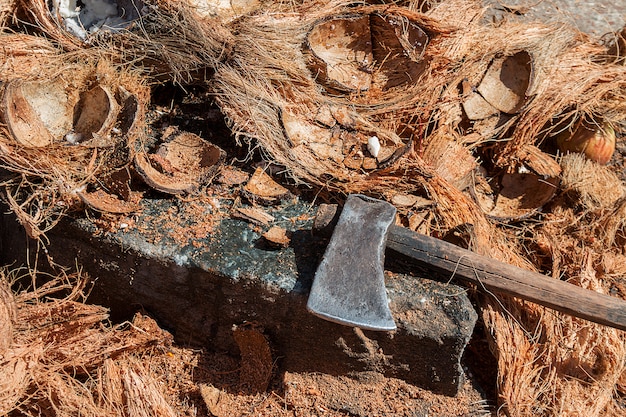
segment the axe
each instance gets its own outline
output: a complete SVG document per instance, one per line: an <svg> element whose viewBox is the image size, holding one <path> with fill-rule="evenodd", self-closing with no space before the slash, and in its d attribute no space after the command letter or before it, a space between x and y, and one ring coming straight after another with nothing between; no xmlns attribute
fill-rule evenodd
<svg viewBox="0 0 626 417"><path fill-rule="evenodd" d="M427 265L431 268L472 283L491 292L509 295L533 302L570 315L626 331L626 301L590 290L534 272L525 270L475 253L444 241L416 233L406 228L394 225L396 210L394 206L384 201L357 194L348 197L314 278L307 305L308 311L320 317L337 323L370 330L390 331L397 329L389 307L384 280L384 259L386 247Z"/></svg>

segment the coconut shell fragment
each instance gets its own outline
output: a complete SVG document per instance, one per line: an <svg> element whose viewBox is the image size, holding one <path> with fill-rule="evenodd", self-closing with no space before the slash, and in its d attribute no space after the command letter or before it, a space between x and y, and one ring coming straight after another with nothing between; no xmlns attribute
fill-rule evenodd
<svg viewBox="0 0 626 417"><path fill-rule="evenodd" d="M525 51L521 51L511 56L507 56L494 59L477 88L477 90L488 103L498 110L505 113L512 114L516 113L525 105L526 93L530 88L533 71L531 56Z"/></svg>
<svg viewBox="0 0 626 417"><path fill-rule="evenodd" d="M481 120L493 115L498 114L498 110L483 98L467 80L462 81L462 92L464 100L462 106L469 120Z"/></svg>
<svg viewBox="0 0 626 417"><path fill-rule="evenodd" d="M252 200L270 204L278 202L289 195L289 190L279 184L270 177L263 169L258 167L250 179L243 189L247 196Z"/></svg>
<svg viewBox="0 0 626 417"><path fill-rule="evenodd" d="M329 86L338 90L347 92L369 90L372 77L368 70L373 62L372 47L369 16L357 16L325 20L320 22L308 33L307 40L308 46L313 54L312 66L318 77Z"/></svg>
<svg viewBox="0 0 626 417"><path fill-rule="evenodd" d="M181 132L169 136L158 148L155 153L138 152L135 156L135 165L139 173L147 184L156 190L170 194L179 194L196 190L201 186L207 184L217 175L226 155L224 151L215 145L206 141L197 135L187 132Z"/></svg>
<svg viewBox="0 0 626 417"><path fill-rule="evenodd" d="M283 248L288 247L291 241L288 231L281 227L277 226L273 226L263 234L263 237L270 245Z"/></svg>
<svg viewBox="0 0 626 417"><path fill-rule="evenodd" d="M480 175L476 175L474 183L470 190L478 205L487 216L498 221L512 221L524 219L539 211L556 193L560 178L540 176L523 168L515 172L505 173L488 181Z"/></svg>
<svg viewBox="0 0 626 417"><path fill-rule="evenodd" d="M97 190L92 192L88 192L86 191L77 193L83 201L83 202L93 209L105 213L126 214L134 212L139 209L139 204L136 202L131 202L125 201L117 197L116 195L108 193L103 190Z"/></svg>

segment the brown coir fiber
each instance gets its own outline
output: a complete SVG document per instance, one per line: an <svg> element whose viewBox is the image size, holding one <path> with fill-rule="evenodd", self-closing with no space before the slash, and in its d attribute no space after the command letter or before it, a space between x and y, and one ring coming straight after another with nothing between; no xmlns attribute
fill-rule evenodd
<svg viewBox="0 0 626 417"><path fill-rule="evenodd" d="M28 23L34 25L44 37L54 41L67 52L79 51L95 47L101 49L100 54L107 54L111 60L139 68L160 82L171 80L180 83L189 83L201 81L214 66L228 54L232 45L231 35L223 26L218 16L201 16L196 13L194 5L187 1L153 0L119 0L115 2L119 15L116 19L126 21L123 25L114 29L102 28L91 33L88 28L71 30L72 27L80 27L82 22L71 20L79 18L64 17L60 9L61 1L31 0L19 2L20 13ZM80 6L87 9L91 7L88 3Z"/></svg>
<svg viewBox="0 0 626 417"><path fill-rule="evenodd" d="M176 391L161 383L163 360L168 358L168 348L172 341L171 336L160 329L152 319L138 314L132 322L113 326L107 323L108 313L105 308L82 303L87 276L78 274L49 277L46 284L29 290L13 293L10 288L19 276L2 268L0 275L0 319L13 325L8 340L3 329L0 351L0 412L3 416L13 411L23 415L68 416L82 415L105 416L173 416L186 410L177 397Z"/></svg>
<svg viewBox="0 0 626 417"><path fill-rule="evenodd" d="M38 238L58 221L63 214L82 205L80 194L108 174L133 160L127 144L144 133L145 107L149 99L147 87L141 78L129 70L116 66L96 53L95 49L70 53L61 53L41 38L7 34L1 36L11 47L0 51L7 66L0 68L0 118L3 124L0 128L0 165L11 174L3 180L7 202L31 237ZM105 98L109 101L108 112L102 113ZM33 52L29 53L29 48L34 46Z"/></svg>
<svg viewBox="0 0 626 417"><path fill-rule="evenodd" d="M4 28L9 21L15 10L15 6L16 0L0 0L0 30Z"/></svg>

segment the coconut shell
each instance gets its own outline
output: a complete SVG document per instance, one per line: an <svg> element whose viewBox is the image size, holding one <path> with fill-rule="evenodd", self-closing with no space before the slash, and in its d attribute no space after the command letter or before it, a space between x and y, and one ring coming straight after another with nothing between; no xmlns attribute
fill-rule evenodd
<svg viewBox="0 0 626 417"><path fill-rule="evenodd" d="M466 115L471 120L480 120L499 113L498 112L500 111L486 101L466 79L462 83L463 101L462 105Z"/></svg>
<svg viewBox="0 0 626 417"><path fill-rule="evenodd" d="M5 86L0 103L0 115L16 142L24 146L33 147L41 147L66 141L73 145L84 142L97 146L108 146L110 141L109 135L117 120L119 106L110 88L106 86L96 85L80 94L73 86L60 78L51 82L43 81L28 82L20 80L11 81Z"/></svg>
<svg viewBox="0 0 626 417"><path fill-rule="evenodd" d="M258 167L243 189L251 200L269 204L276 203L290 195L289 190L279 184L268 175L263 169Z"/></svg>
<svg viewBox="0 0 626 417"><path fill-rule="evenodd" d="M14 81L9 83L5 86L0 103L0 116L16 142L24 146L37 147L47 146L53 143L63 140L64 135L72 129L73 99L67 95L65 88L66 84L61 80L50 82L34 82Z"/></svg>
<svg viewBox="0 0 626 417"><path fill-rule="evenodd" d="M316 78L330 88L346 92L368 91L372 86L372 82L376 84L376 90L385 90L416 81L427 66L421 59L430 38L419 25L401 14L384 13L371 13L324 20L317 23L307 35L307 45L312 53L311 66Z"/></svg>
<svg viewBox="0 0 626 417"><path fill-rule="evenodd" d="M105 86L97 85L82 94L76 106L76 112L74 125L73 129L74 133L80 136L82 140L88 141L93 139L106 142L106 138L116 122L119 111L119 106L111 89Z"/></svg>
<svg viewBox="0 0 626 417"><path fill-rule="evenodd" d="M523 107L526 99L526 93L530 87L533 71L532 62L532 58L527 52L523 51L513 55L494 59L489 67L477 89L477 90L487 102L500 111L511 114L516 113Z"/></svg>
<svg viewBox="0 0 626 417"><path fill-rule="evenodd" d="M355 91L364 91L370 88L372 77L368 70L373 62L372 47L369 16L355 16L324 20L315 25L307 36L307 44L312 52L313 58L311 63L312 69L320 81L335 89L348 92Z"/></svg>
<svg viewBox="0 0 626 417"><path fill-rule="evenodd" d="M179 194L196 190L201 186L209 183L218 172L226 155L224 151L215 145L208 142L193 133L185 132L173 133L162 142L154 153L138 152L135 156L135 165L139 173L148 185L159 191L171 194Z"/></svg>

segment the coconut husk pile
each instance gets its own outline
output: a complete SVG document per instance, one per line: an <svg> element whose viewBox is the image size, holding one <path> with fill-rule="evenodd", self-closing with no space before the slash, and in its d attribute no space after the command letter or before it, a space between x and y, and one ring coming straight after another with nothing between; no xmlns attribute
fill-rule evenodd
<svg viewBox="0 0 626 417"><path fill-rule="evenodd" d="M173 410L182 411L183 407L175 392L160 382L161 376L155 364L167 357L172 341L171 335L159 328L151 318L137 313L132 322L113 326L108 323L108 310L102 307L83 303L88 276L80 274L62 275L49 279L44 285L14 292L10 286L26 278L18 276L19 271L9 271L3 268L0 273L0 413L18 412L22 415L51 415L60 416L83 415L115 416L126 415L179 415Z"/></svg>
<svg viewBox="0 0 626 417"><path fill-rule="evenodd" d="M204 83L212 75L208 88L222 109L238 143L254 141L266 160L284 167L295 182L341 194L360 192L386 199L399 206L399 222L422 233L443 238L461 229L468 231L461 244L481 254L601 292L626 297L624 284L626 207L623 178L607 163L626 127L626 68L623 64L623 32L603 44L567 26L507 19L487 24L481 4L470 0L450 0L439 3L404 2L391 5L372 5L342 1L251 2L223 9L210 2L121 2L102 21L66 12L59 2L20 2L14 14L35 27L41 36L2 34L2 94L0 152L4 167L18 174L5 184L7 201L32 236L39 237L78 201L101 211L133 211L137 203L127 185L134 170L153 188L169 194L189 193L209 183L225 153L195 135L173 129L148 136L144 114L150 99L147 86L167 80L182 83ZM626 340L621 332L570 317L513 298L484 296L480 304L498 362L499 401L507 415L617 415L615 396L624 395ZM136 15L119 12L131 4Z"/></svg>

